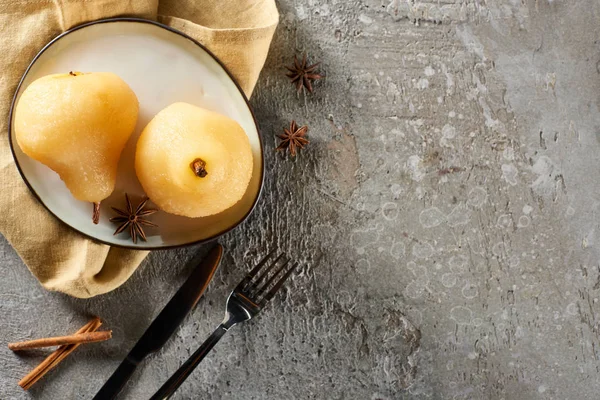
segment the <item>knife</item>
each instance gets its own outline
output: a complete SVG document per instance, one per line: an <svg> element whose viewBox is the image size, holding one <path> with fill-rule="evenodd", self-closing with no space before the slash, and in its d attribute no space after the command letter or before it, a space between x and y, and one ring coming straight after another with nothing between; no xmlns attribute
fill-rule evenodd
<svg viewBox="0 0 600 400"><path fill-rule="evenodd" d="M220 263L224 249L218 243L199 263L189 277L154 320L123 361L96 395L93 400L106 400L115 398L141 362L150 354L160 349L167 341L198 301L206 289Z"/></svg>

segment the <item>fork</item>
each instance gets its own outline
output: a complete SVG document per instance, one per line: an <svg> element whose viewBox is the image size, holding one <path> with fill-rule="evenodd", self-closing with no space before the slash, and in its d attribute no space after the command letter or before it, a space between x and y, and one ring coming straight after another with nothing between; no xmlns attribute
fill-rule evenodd
<svg viewBox="0 0 600 400"><path fill-rule="evenodd" d="M149 400L159 400L168 399L173 394L229 329L238 324L254 318L273 297L298 265L297 262L286 270L290 260L281 253L275 260L269 263L275 252L271 252L257 264L235 288L230 294L227 300L225 317L223 321L196 351L169 379Z"/></svg>

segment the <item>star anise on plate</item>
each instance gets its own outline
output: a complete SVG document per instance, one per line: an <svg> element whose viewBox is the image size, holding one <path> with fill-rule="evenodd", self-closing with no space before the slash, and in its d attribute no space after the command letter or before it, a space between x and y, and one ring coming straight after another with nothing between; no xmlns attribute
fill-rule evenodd
<svg viewBox="0 0 600 400"><path fill-rule="evenodd" d="M127 193L125 194L126 204L126 210L121 210L114 207L110 207L119 215L110 219L111 222L119 223L120 225L113 234L116 235L128 229L131 238L133 243L137 243L137 238L140 237L145 242L147 239L142 226L147 226L156 227L159 226L143 218L157 212L155 209L144 209L149 198L146 198L140 202L136 209L134 209Z"/></svg>
<svg viewBox="0 0 600 400"><path fill-rule="evenodd" d="M296 54L294 57L294 65L290 67L285 66L290 72L285 75L290 78L291 82L295 85L298 92L304 87L311 93L313 92L312 81L314 81L323 78L323 76L314 72L320 63L317 63L307 66L307 56L305 53L300 63Z"/></svg>
<svg viewBox="0 0 600 400"><path fill-rule="evenodd" d="M309 143L305 136L308 130L307 126L298 127L297 123L294 121L292 121L289 129L284 129L284 134L276 135L282 140L276 149L277 151L284 150L288 150L292 156L296 156L297 149L303 149L305 145Z"/></svg>

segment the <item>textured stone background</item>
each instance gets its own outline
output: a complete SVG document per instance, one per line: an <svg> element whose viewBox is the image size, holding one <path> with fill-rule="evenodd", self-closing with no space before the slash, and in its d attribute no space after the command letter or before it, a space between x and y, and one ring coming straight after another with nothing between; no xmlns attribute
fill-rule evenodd
<svg viewBox="0 0 600 400"><path fill-rule="evenodd" d="M279 246L305 265L290 285L256 321L234 329L177 392L179 399L598 399L600 266L598 221L600 184L598 180L600 68L600 4L595 0L564 1L554 0L280 0L281 22L253 101L268 149L275 146L274 136L293 119L310 126L310 147L295 160L285 160L268 151L266 187L259 207L244 225L222 239L227 255L204 299L169 343L138 370L122 398L147 399L221 320L227 293L268 247ZM0 399L87 399L92 397L189 272L186 260L205 247L154 253L126 284L111 294L85 301L43 291L6 242L2 240L0 271ZM15 356L4 347L8 340L75 330L91 314L99 314L114 331L113 341L81 348L27 395L15 383L41 359L41 354ZM327 79L317 84L314 96L296 96L283 73L296 51L321 61Z"/></svg>

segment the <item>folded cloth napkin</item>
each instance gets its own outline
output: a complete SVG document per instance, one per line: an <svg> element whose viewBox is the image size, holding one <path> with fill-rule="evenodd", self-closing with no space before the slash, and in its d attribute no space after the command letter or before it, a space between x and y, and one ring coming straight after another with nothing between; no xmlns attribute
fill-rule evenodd
<svg viewBox="0 0 600 400"><path fill-rule="evenodd" d="M0 177L2 190L0 196L0 230L15 249L33 274L45 288L66 293L75 297L86 298L111 291L126 281L146 256L147 252L114 248L91 241L73 231L47 212L31 194L18 173L8 143L8 116L12 97L19 81L27 66L40 49L55 36L74 26L97 19L119 16L132 16L157 20L186 33L206 46L227 66L247 95L251 94L266 57L270 43L278 21L278 13L273 0L43 0L0 0L0 50L3 55L0 60Z"/></svg>

